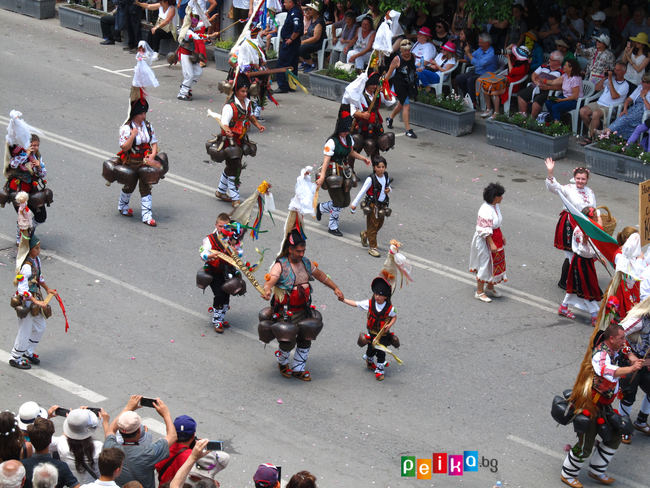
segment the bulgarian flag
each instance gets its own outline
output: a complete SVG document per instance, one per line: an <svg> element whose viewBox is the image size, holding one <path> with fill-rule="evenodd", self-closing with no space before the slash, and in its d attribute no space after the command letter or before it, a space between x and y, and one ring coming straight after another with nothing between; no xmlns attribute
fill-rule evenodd
<svg viewBox="0 0 650 488"><path fill-rule="evenodd" d="M595 248L615 267L614 257L616 252L619 248L617 241L603 230L575 207L560 191L558 193L568 211L582 231L590 238Z"/></svg>

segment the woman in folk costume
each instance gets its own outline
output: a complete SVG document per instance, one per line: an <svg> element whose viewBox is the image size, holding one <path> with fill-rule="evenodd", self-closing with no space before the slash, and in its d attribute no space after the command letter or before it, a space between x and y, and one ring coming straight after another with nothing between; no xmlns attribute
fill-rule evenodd
<svg viewBox="0 0 650 488"><path fill-rule="evenodd" d="M503 220L499 205L502 201L505 190L503 186L498 183L491 183L483 190L483 197L485 201L479 209L476 230L470 246L470 273L476 273L477 287L475 298L486 303L492 302L488 295L499 298L503 295L493 287L503 281L507 281L506 272L506 263L504 251L506 240L501 231L501 225Z"/></svg>
<svg viewBox="0 0 650 488"><path fill-rule="evenodd" d="M118 154L120 158L119 163L114 169L114 173L120 173L119 182L124 183L118 203L118 210L124 217L133 217L133 211L129 206L131 195L138 185L141 197L141 207L142 223L154 227L158 225L152 216L152 185L157 183L167 170L167 155L163 152L159 152L158 142L153 126L145 119L149 107L144 90L144 86L159 86L155 76L150 67L153 53L145 41L140 41L136 57L137 63L131 89L129 116L119 130L119 143L121 150Z"/></svg>
<svg viewBox="0 0 650 488"><path fill-rule="evenodd" d="M569 304L590 313L592 326L595 326L600 304L603 295L599 285L594 263L598 257L598 253L588 236L578 226L573 230L572 239L572 250L573 256L570 263L566 285L566 295L557 313L574 320L575 316L568 308ZM581 211L591 219L595 218L596 210L592 207L586 207Z"/></svg>
<svg viewBox="0 0 650 488"><path fill-rule="evenodd" d="M0 193L0 204L4 204L11 200L19 217L17 226L16 243L20 245L20 238L21 230L33 229L46 221L47 215L45 203L50 203L52 195L51 190L45 188L46 169L39 151L40 140L36 134L42 134L41 132L27 124L20 118L23 114L13 109L10 113L10 121L7 129L4 166L4 174L7 179L4 189ZM49 200L36 198L49 194ZM22 192L26 193L28 198L32 196L31 201L23 197ZM29 220L29 225L25 225L24 219ZM29 240L29 233L24 233L25 237ZM20 195L19 200L15 198Z"/></svg>
<svg viewBox="0 0 650 488"><path fill-rule="evenodd" d="M367 165L371 165L371 160L359 154L354 150L352 137L350 134L353 118L350 111L350 104L342 104L339 111L335 132L326 141L324 149L324 159L316 185L328 189L331 201L319 204L316 208L317 220L321 220L323 213L330 213L329 233L339 237L343 236L339 229L339 218L341 210L350 205L350 190L352 186L353 169L348 166L348 157L364 161ZM322 184L326 182L326 187Z"/></svg>
<svg viewBox="0 0 650 488"><path fill-rule="evenodd" d="M260 124L252 113L251 101L248 97L248 90L251 85L250 80L246 74L240 72L236 78L233 94L224 105L220 118L221 129L221 136L217 138L219 152L223 151L223 156L217 159L225 160L225 167L222 173L218 188L215 193L216 197L223 201L230 202L236 209L240 204L240 175L243 168L242 158L245 154L255 156L257 150L256 144L249 140L247 133L251 123L262 133L266 128Z"/></svg>
<svg viewBox="0 0 650 488"><path fill-rule="evenodd" d="M589 170L583 167L578 167L573 170L573 178L574 184L562 185L556 180L553 173L554 171L555 161L548 157L545 162L548 173L546 184L547 189L551 192L563 196L580 211L587 206L596 208L596 198L594 192L586 186L589 179ZM562 269L562 273L558 285L561 289L566 289L566 284L570 262L573 256L572 245L572 234L576 224L567 209L563 208L556 227L554 246L558 249L565 251L565 258ZM602 222L599 211L597 211L597 223L602 226Z"/></svg>

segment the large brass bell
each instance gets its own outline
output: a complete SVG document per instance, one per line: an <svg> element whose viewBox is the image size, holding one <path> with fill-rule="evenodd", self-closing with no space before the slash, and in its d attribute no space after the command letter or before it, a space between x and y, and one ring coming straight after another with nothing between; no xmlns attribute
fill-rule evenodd
<svg viewBox="0 0 650 488"><path fill-rule="evenodd" d="M30 311L29 308L23 305L21 305L15 308L18 317L22 319L23 318L27 317Z"/></svg>
<svg viewBox="0 0 650 488"><path fill-rule="evenodd" d="M354 134L352 135L353 143L353 148L355 152L359 152L363 147L364 137L359 134Z"/></svg>
<svg viewBox="0 0 650 488"><path fill-rule="evenodd" d="M148 165L143 165L138 168L137 172L139 177L145 184L149 184L151 185L156 184L159 182L162 172L162 168Z"/></svg>
<svg viewBox="0 0 650 488"><path fill-rule="evenodd" d="M103 162L102 169L102 175L109 184L114 182L116 179L114 173L115 163L114 159L110 159Z"/></svg>
<svg viewBox="0 0 650 488"><path fill-rule="evenodd" d="M345 192L349 192L353 186L351 178L345 178L343 184L343 188Z"/></svg>
<svg viewBox="0 0 650 488"><path fill-rule="evenodd" d="M300 330L298 326L287 322L275 322L271 327L274 336L278 341L283 342L293 342L297 337Z"/></svg>
<svg viewBox="0 0 650 488"><path fill-rule="evenodd" d="M234 145L234 146L231 145L224 150L226 158L230 160L237 159L241 158L243 155L243 149L239 146Z"/></svg>
<svg viewBox="0 0 650 488"><path fill-rule="evenodd" d="M29 206L36 208L43 207L41 206L45 205L46 199L44 191L37 191L37 192L30 193L28 202Z"/></svg>
<svg viewBox="0 0 650 488"><path fill-rule="evenodd" d="M123 185L127 184L135 178L135 172L132 168L127 165L120 164L115 166L114 171L115 178L118 183Z"/></svg>
<svg viewBox="0 0 650 488"><path fill-rule="evenodd" d="M338 175L331 175L333 176L329 176L324 180L326 181L329 188L334 189L339 188L343 185L343 181L344 179L342 176Z"/></svg>
<svg viewBox="0 0 650 488"><path fill-rule="evenodd" d="M42 308L42 310L43 314L46 319L52 316L52 309L50 305L49 304Z"/></svg>
<svg viewBox="0 0 650 488"><path fill-rule="evenodd" d="M316 339L323 327L323 322L317 318L308 318L300 321L299 323L300 331L298 335L298 340L306 340L310 341Z"/></svg>
<svg viewBox="0 0 650 488"><path fill-rule="evenodd" d="M30 311L31 315L35 317L39 315L41 312L41 307L38 305L32 303L30 307Z"/></svg>
<svg viewBox="0 0 650 488"><path fill-rule="evenodd" d="M258 315L258 319L260 322L266 320L272 320L274 315L272 307L265 307L260 311Z"/></svg>
<svg viewBox="0 0 650 488"><path fill-rule="evenodd" d="M22 302L21 298L16 295L13 295L11 298L10 303L11 307L15 309L16 308L22 304Z"/></svg>
<svg viewBox="0 0 650 488"><path fill-rule="evenodd" d="M269 343L275 339L275 337L272 331L273 322L270 320L261 320L258 325L258 332L259 340L265 343Z"/></svg>
<svg viewBox="0 0 650 488"><path fill-rule="evenodd" d="M213 275L209 273L202 269L197 272L196 279L196 284L200 289L205 290L211 283L213 279Z"/></svg>
<svg viewBox="0 0 650 488"><path fill-rule="evenodd" d="M224 292L234 296L240 296L246 294L246 282L241 279L243 278L236 276L225 281L221 288Z"/></svg>

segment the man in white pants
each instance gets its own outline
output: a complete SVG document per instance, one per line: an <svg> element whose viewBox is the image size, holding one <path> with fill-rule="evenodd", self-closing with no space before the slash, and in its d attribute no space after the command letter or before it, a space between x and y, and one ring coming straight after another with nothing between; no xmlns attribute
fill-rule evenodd
<svg viewBox="0 0 650 488"><path fill-rule="evenodd" d="M184 22L178 37L180 45L178 51L183 74L183 80L177 97L179 100L192 101L191 87L200 79L203 71L199 63L198 54L195 50L194 39L200 39L201 37L198 31L203 27L203 23L195 11L194 0L191 0L188 9L192 12L188 12L185 17Z"/></svg>

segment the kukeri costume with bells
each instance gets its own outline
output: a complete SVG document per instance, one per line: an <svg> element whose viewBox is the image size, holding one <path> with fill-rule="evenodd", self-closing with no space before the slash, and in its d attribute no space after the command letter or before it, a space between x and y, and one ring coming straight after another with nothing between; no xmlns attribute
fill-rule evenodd
<svg viewBox="0 0 650 488"><path fill-rule="evenodd" d="M183 100L192 100L192 86L198 82L202 75L203 71L200 65L201 57L195 45L195 41L201 42L207 38L203 33L205 27L209 27L211 25L202 8L196 0L190 0L188 4L183 24L178 35L179 47L177 51L181 65L183 74L183 80L177 98Z"/></svg>

